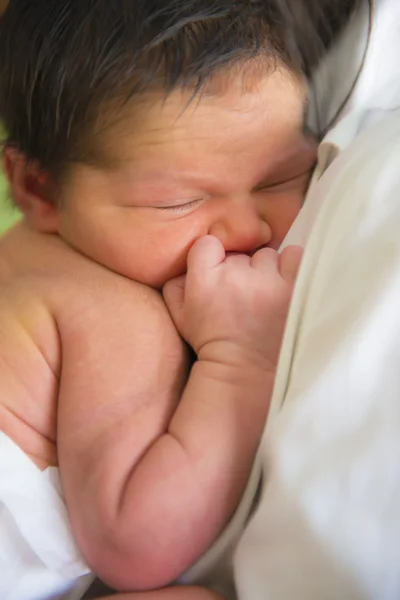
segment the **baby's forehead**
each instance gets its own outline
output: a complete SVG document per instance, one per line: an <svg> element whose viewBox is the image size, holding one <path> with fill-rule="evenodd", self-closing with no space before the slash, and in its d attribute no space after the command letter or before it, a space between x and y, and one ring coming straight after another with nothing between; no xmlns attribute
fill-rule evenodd
<svg viewBox="0 0 400 600"><path fill-rule="evenodd" d="M255 143L276 150L299 138L303 133L305 109L307 102L307 89L303 80L284 70L271 73L253 80L251 86L243 86L242 72L228 74L230 85L226 85L225 75L220 74L224 82L214 94L210 91L194 94L192 89L178 88L166 94L161 91L155 91L142 96L110 116L107 126L100 129L98 139L102 138L102 146L106 148L110 158L119 156L121 160L140 159L144 154L148 157L163 156L172 149L177 150L182 147L197 156L202 148L208 151L228 154L239 149L247 153Z"/></svg>

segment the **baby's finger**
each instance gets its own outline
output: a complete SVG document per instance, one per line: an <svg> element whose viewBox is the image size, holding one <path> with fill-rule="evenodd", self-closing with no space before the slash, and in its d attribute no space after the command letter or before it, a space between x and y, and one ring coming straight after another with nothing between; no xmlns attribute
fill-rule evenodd
<svg viewBox="0 0 400 600"><path fill-rule="evenodd" d="M298 246L288 246L283 250L279 256L279 270L283 279L285 279L289 284L293 285L297 277L300 266L303 253L303 249Z"/></svg>
<svg viewBox="0 0 400 600"><path fill-rule="evenodd" d="M267 273L271 271L277 273L278 269L278 264L279 256L276 250L266 247L259 250L252 256L250 265L258 270L262 270Z"/></svg>
<svg viewBox="0 0 400 600"><path fill-rule="evenodd" d="M183 313L185 293L186 275L181 276L171 280L166 283L163 288L163 296L165 303L178 330L181 331L183 320Z"/></svg>
<svg viewBox="0 0 400 600"><path fill-rule="evenodd" d="M223 245L217 237L211 235L207 235L198 239L193 245L188 255L187 263L188 271L193 269L206 270L217 266L225 260L225 251Z"/></svg>

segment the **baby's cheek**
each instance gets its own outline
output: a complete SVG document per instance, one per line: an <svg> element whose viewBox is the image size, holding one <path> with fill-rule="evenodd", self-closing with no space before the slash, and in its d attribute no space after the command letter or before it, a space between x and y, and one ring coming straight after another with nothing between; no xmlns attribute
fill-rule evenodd
<svg viewBox="0 0 400 600"><path fill-rule="evenodd" d="M171 224L168 232L158 236L153 245L153 256L149 258L147 263L153 274L153 286L159 289L163 287L167 281L186 273L187 267L187 258L190 250L197 239L209 232L202 220L192 214L191 219L187 218L180 220L179 227L177 223Z"/></svg>
<svg viewBox="0 0 400 600"><path fill-rule="evenodd" d="M167 247L160 244L154 243L151 249L150 247L147 255L142 257L140 261L135 265L136 279L145 284L157 289L162 289L166 282L186 273L187 263L187 256L192 243L188 244L188 247L181 248L173 247Z"/></svg>
<svg viewBox="0 0 400 600"><path fill-rule="evenodd" d="M278 249L292 225L300 211L304 202L305 194L302 189L298 189L279 193L274 200L273 205L270 205L269 216L269 223L272 233L272 239L270 244L274 249Z"/></svg>

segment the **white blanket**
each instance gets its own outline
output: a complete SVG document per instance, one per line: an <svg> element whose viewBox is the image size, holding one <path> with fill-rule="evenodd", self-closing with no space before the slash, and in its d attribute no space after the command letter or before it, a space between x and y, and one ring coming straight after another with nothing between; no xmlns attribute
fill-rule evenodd
<svg viewBox="0 0 400 600"><path fill-rule="evenodd" d="M74 542L60 485L58 469L49 468L42 472L31 461L6 435L0 432L0 600L42 600L53 599L74 600L81 597L93 578Z"/></svg>

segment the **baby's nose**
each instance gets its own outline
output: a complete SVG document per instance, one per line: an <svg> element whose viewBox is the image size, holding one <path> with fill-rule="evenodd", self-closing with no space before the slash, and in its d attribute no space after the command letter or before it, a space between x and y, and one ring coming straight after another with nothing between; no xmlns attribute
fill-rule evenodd
<svg viewBox="0 0 400 600"><path fill-rule="evenodd" d="M255 251L259 248L268 244L271 239L271 230L268 224L257 212L252 206L244 207L233 206L225 214L215 221L209 229L209 233L220 239L226 251L246 253L251 253Z"/></svg>

